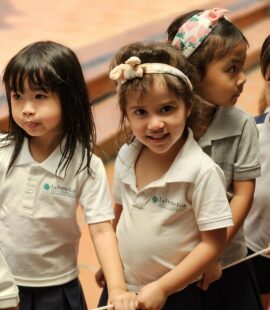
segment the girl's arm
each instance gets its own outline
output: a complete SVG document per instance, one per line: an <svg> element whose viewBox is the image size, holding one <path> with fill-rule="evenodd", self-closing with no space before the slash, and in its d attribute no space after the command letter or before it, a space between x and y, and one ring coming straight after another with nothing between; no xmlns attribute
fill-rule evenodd
<svg viewBox="0 0 270 310"><path fill-rule="evenodd" d="M115 232L116 230L116 228L120 218L122 211L122 205L121 205L117 203L115 203L114 206L114 211L115 217L113 221L113 226Z"/></svg>
<svg viewBox="0 0 270 310"><path fill-rule="evenodd" d="M151 283L143 287L139 293L138 298L139 306L143 309L161 309L165 303L168 296L183 289L198 278L219 256L223 250L226 244L226 239L227 229L224 228L214 230L201 232L201 242L172 270L163 276L158 280Z"/></svg>
<svg viewBox="0 0 270 310"><path fill-rule="evenodd" d="M228 228L227 235L227 245L231 241L243 224L246 217L250 209L252 204L255 187L255 180L249 180L245 181L233 181L233 196L230 205L232 211L233 221L234 225Z"/></svg>
<svg viewBox="0 0 270 310"><path fill-rule="evenodd" d="M115 232L116 230L116 228L122 212L122 205L115 203L114 207L114 211L115 217L113 221L112 220L112 225ZM100 269L96 272L95 277L96 283L97 283L99 287L103 288L105 286L106 282L103 272L101 268L98 268Z"/></svg>
<svg viewBox="0 0 270 310"><path fill-rule="evenodd" d="M123 273L123 269L119 253L118 248L116 237L112 225L110 221L103 222L94 224L89 224L89 230L91 235L98 259L105 277L108 288L109 298L108 302L113 304L115 309L135 309L136 305L136 295L132 293L128 293L126 287Z"/></svg>

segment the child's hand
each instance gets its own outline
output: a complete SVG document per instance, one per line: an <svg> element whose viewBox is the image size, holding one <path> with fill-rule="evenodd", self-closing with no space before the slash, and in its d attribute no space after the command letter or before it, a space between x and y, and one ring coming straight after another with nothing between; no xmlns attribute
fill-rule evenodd
<svg viewBox="0 0 270 310"><path fill-rule="evenodd" d="M106 282L102 269L100 268L95 274L95 278L97 285L101 288L103 288L105 286Z"/></svg>
<svg viewBox="0 0 270 310"><path fill-rule="evenodd" d="M203 274L202 279L197 282L197 286L201 289L203 290L207 290L210 284L220 278L222 274L222 270L220 265L217 261L216 263L212 264L208 270Z"/></svg>
<svg viewBox="0 0 270 310"><path fill-rule="evenodd" d="M165 293L160 286L157 281L155 281L143 287L140 291L138 295L138 309L153 310L161 310L164 305L166 301L167 297Z"/></svg>
<svg viewBox="0 0 270 310"><path fill-rule="evenodd" d="M133 310L137 309L138 303L137 299L137 295L134 293L129 292L120 290L115 290L111 292L110 293L109 298L109 302L108 303L113 305L114 308L112 309L117 310Z"/></svg>

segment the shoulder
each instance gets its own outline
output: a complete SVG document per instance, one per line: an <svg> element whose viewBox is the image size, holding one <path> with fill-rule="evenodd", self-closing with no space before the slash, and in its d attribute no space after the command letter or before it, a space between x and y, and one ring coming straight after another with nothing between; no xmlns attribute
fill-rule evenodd
<svg viewBox="0 0 270 310"><path fill-rule="evenodd" d="M191 132L190 132L187 140L181 151L177 157L177 166L172 167L176 169L174 169L175 178L181 178L181 181L189 182L194 184L198 182L204 174L210 173L219 169L218 165L205 153L199 145L193 138Z"/></svg>
<svg viewBox="0 0 270 310"><path fill-rule="evenodd" d="M6 163L8 163L12 154L14 147L14 143L10 140L7 139L7 135L5 134L0 134L0 159L2 163L4 159L5 164Z"/></svg>
<svg viewBox="0 0 270 310"><path fill-rule="evenodd" d="M250 122L254 123L254 121L253 116L235 107L225 108L227 107L220 107L220 113L222 117L227 124L229 127L229 125L232 126L232 122L234 126L238 126L242 127L246 122Z"/></svg>
<svg viewBox="0 0 270 310"><path fill-rule="evenodd" d="M12 141L8 139L8 135L4 133L0 133L0 148L3 147L4 147L8 146L12 144Z"/></svg>
<svg viewBox="0 0 270 310"><path fill-rule="evenodd" d="M135 139L132 143L128 144L124 144L120 149L117 156L115 164L115 167L118 168L124 169L125 167L128 169L131 167L133 167L137 158L137 157L141 150L142 146L142 145L139 141Z"/></svg>

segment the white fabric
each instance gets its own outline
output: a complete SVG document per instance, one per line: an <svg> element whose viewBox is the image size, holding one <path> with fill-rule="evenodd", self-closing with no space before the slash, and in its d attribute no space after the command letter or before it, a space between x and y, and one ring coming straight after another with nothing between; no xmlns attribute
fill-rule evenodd
<svg viewBox="0 0 270 310"><path fill-rule="evenodd" d="M27 140L25 140L21 151L9 175L6 172L13 146L0 150L0 228L1 234L0 247L8 261L9 265L17 284L24 286L48 286L62 284L76 278L78 274L77 259L78 248L81 232L76 219L76 209L79 203L83 209L86 221L89 224L113 219L114 215L104 167L100 159L93 154L91 164L94 174L94 179L89 176L85 169L76 175L80 162L81 147L77 148L66 175L62 172L56 176L55 172L61 157L60 146L42 163L35 162L30 154Z"/></svg>
<svg viewBox="0 0 270 310"><path fill-rule="evenodd" d="M257 178L256 185L252 207L245 221L244 227L244 231L247 244L249 248L255 252L259 251L269 246L270 240L270 193L269 189L270 179L270 155L269 151L270 139L270 112L266 117L264 123L258 124L260 147L261 169L261 177ZM270 258L270 256L262 255L268 258Z"/></svg>
<svg viewBox="0 0 270 310"><path fill-rule="evenodd" d="M161 63L145 63L141 64L141 60L136 56L132 56L123 64L121 64L112 69L109 76L113 80L119 80L123 83L129 80L136 78L142 78L144 74L169 74L178 77L188 86L191 91L193 87L189 79L183 72L178 69L167 64Z"/></svg>
<svg viewBox="0 0 270 310"><path fill-rule="evenodd" d="M0 253L0 309L2 309L14 307L19 303L18 290L18 289L13 278L8 266L1 252Z"/></svg>
<svg viewBox="0 0 270 310"><path fill-rule="evenodd" d="M225 180L221 170L202 150L193 139L191 131L189 137L169 169L162 178L151 183L139 191L136 187L136 180L134 172L134 165L142 145L136 140L130 145L124 145L121 149L116 161L114 191L115 201L124 207L117 227L117 234L121 256L124 267L126 281L129 289L136 292L142 286L159 278L172 269L200 242L200 231L205 231L225 227L232 225L232 217L225 191Z"/></svg>

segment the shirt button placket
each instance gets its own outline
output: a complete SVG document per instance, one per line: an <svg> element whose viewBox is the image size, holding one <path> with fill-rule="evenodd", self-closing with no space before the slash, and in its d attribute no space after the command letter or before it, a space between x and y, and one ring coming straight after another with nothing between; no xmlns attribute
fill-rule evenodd
<svg viewBox="0 0 270 310"><path fill-rule="evenodd" d="M31 167L30 169L28 178L26 186L26 191L24 195L24 199L22 204L22 208L24 212L31 214L34 212L35 202L35 197L38 190L39 180L39 168L37 167Z"/></svg>

